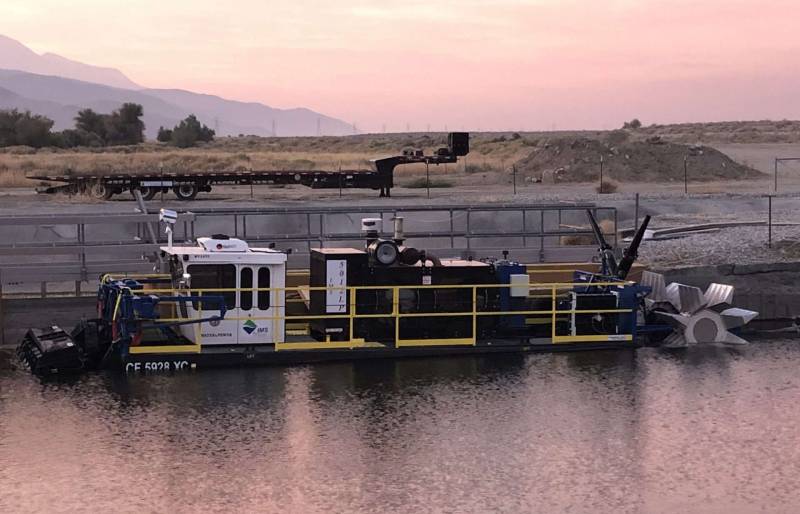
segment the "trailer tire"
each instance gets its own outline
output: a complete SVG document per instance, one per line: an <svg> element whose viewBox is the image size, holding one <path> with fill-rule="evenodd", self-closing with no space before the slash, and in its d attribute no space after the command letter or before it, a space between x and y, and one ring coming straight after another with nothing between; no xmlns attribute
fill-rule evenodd
<svg viewBox="0 0 800 514"><path fill-rule="evenodd" d="M92 198L105 200L109 200L113 195L114 191L111 187L106 184L102 182L96 182L89 187L87 191Z"/></svg>
<svg viewBox="0 0 800 514"><path fill-rule="evenodd" d="M182 201L186 201L193 200L197 196L199 189L196 184L179 184L174 187L173 191L177 199Z"/></svg>
<svg viewBox="0 0 800 514"><path fill-rule="evenodd" d="M135 197L134 191L139 190L141 194L144 201L148 201L153 199L157 192L157 188L145 186L130 189L131 195Z"/></svg>

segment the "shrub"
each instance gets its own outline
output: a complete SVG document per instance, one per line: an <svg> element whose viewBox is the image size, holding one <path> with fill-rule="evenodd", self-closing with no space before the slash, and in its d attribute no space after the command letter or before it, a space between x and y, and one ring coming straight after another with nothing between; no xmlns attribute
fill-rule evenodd
<svg viewBox="0 0 800 514"><path fill-rule="evenodd" d="M596 187L596 191L601 194L608 194L617 192L619 188L619 184L612 180L603 180L601 184Z"/></svg>
<svg viewBox="0 0 800 514"><path fill-rule="evenodd" d="M478 173L489 172L493 171L492 166L485 163L481 164L470 164L468 163L465 167L465 172L468 174L473 174Z"/></svg>
<svg viewBox="0 0 800 514"><path fill-rule="evenodd" d="M54 133L52 139L52 145L57 147L64 148L87 147L102 147L104 144L103 140L95 133L88 132L81 129L66 129L62 131Z"/></svg>
<svg viewBox="0 0 800 514"><path fill-rule="evenodd" d="M627 129L636 130L640 128L641 128L642 124L640 120L637 118L635 118L630 121L623 124L623 129Z"/></svg>
<svg viewBox="0 0 800 514"><path fill-rule="evenodd" d="M624 143L628 140L630 136L627 131L618 129L619 130L613 130L609 132L606 138L606 142L612 146L616 146L620 145Z"/></svg>

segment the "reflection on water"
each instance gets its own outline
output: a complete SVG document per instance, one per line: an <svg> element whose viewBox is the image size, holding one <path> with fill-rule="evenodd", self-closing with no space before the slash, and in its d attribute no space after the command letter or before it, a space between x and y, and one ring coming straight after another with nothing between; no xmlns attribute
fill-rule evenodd
<svg viewBox="0 0 800 514"><path fill-rule="evenodd" d="M62 510L172 511L397 512L753 512L793 512L800 503L800 419L798 366L800 349L795 341L780 341L734 349L710 347L672 353L649 349L636 351L397 360L273 368L236 369L158 376L91 375L69 382L43 384L19 371L0 374L0 509L4 512Z"/></svg>

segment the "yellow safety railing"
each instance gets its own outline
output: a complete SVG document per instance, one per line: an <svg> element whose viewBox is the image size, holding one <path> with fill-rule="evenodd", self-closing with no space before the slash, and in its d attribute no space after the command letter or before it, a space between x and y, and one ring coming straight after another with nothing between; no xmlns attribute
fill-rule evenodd
<svg viewBox="0 0 800 514"><path fill-rule="evenodd" d="M557 329L558 317L576 314L617 314L632 313L634 309L558 309L558 300L574 287L590 285L585 283L558 282L554 283L530 283L528 298L550 299L550 309L535 310L483 311L478 309L479 290L519 287L509 284L409 285L334 286L330 287L301 286L260 288L221 288L153 289L131 290L131 294L160 294L201 296L205 294L271 291L269 309L283 313L266 316L251 315L243 316L225 316L224 321L282 321L286 324L293 322L306 322L320 319L333 320L337 319L348 320L348 338L344 341L331 341L329 335L326 341L281 341L277 340L278 331L273 325L272 336L276 350L299 350L385 347L385 345L355 337L355 320L382 318L394 320L394 347L451 346L473 346L477 345L478 319L485 316L536 316L540 319L550 318L552 343L600 342L605 341L632 341L632 334L560 335ZM460 311L400 312L400 298L402 290L422 290L426 289L445 290L471 289L471 308ZM418 318L442 318L471 317L471 336L448 338L401 338L400 320ZM287 315L285 310L289 303L306 302L300 292L326 291L347 290L349 299L346 313L304 314ZM372 290L392 291L391 313L359 313L356 301L357 291ZM159 323L184 322L203 318L201 313L196 317L159 318ZM202 343L202 327L197 324L195 345L183 345L197 348L189 351L198 351ZM175 346L149 347L137 347L138 353L162 351ZM610 286L629 285L633 282L594 282L591 286ZM295 292L301 298L287 298L286 293ZM197 308L198 314L203 312L201 300ZM547 294L529 294L546 290Z"/></svg>

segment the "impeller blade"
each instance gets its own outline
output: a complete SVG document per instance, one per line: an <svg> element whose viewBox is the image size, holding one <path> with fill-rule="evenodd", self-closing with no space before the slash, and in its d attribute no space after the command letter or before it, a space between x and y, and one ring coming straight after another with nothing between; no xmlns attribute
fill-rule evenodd
<svg viewBox="0 0 800 514"><path fill-rule="evenodd" d="M726 332L725 337L723 343L730 345L748 345L749 343L748 341L730 332Z"/></svg>
<svg viewBox="0 0 800 514"><path fill-rule="evenodd" d="M667 301L666 289L664 275L662 274L649 271L643 271L640 285L651 287L651 293L646 297L654 303Z"/></svg>
<svg viewBox="0 0 800 514"><path fill-rule="evenodd" d="M683 329L688 323L690 318L684 315L679 314L675 314L661 311L655 311L655 314L664 318L672 327Z"/></svg>
<svg viewBox="0 0 800 514"><path fill-rule="evenodd" d="M688 347L689 343L688 342L680 331L675 331L666 338L665 339L662 344L662 347L669 348L683 348Z"/></svg>
<svg viewBox="0 0 800 514"><path fill-rule="evenodd" d="M738 308L728 308L720 313L726 328L729 329L733 329L738 328L748 323L758 316L759 312Z"/></svg>
<svg viewBox="0 0 800 514"><path fill-rule="evenodd" d="M678 284L678 292L680 300L680 311L689 314L693 314L705 307L706 300L703 294L699 288L682 284Z"/></svg>
<svg viewBox="0 0 800 514"><path fill-rule="evenodd" d="M706 303L706 307L711 308L723 304L732 305L733 299L734 287L731 285L712 283L708 287L704 295Z"/></svg>

